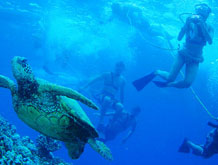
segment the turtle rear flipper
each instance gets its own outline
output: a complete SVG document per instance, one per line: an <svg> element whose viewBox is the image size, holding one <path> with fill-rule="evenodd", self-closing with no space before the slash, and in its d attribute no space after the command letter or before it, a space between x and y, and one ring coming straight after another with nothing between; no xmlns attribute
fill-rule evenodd
<svg viewBox="0 0 218 165"><path fill-rule="evenodd" d="M0 75L0 87L6 88L10 89L13 94L16 90L16 86L14 82L10 79L7 77Z"/></svg>
<svg viewBox="0 0 218 165"><path fill-rule="evenodd" d="M103 157L108 160L112 161L113 159L113 157L110 150L103 142L96 140L92 138L91 137L88 141L88 142L93 149L97 152Z"/></svg>
<svg viewBox="0 0 218 165"><path fill-rule="evenodd" d="M67 149L68 149L68 153L71 158L74 159L78 159L82 153L83 153L85 144L84 143L76 142L66 142L64 143Z"/></svg>

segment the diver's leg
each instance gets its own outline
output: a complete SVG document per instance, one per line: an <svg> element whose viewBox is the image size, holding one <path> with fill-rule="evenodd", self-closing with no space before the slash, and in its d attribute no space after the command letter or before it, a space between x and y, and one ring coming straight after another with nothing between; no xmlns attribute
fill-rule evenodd
<svg viewBox="0 0 218 165"><path fill-rule="evenodd" d="M173 82L176 78L179 73L179 72L183 66L185 62L184 57L178 54L172 68L170 72L163 71L161 70L157 70L141 78L134 81L133 80L133 84L138 91L142 90L145 86L149 83L157 76L158 76L166 80L166 82L158 81L153 81L153 83L159 87L167 87L169 82Z"/></svg>
<svg viewBox="0 0 218 165"><path fill-rule="evenodd" d="M199 145L192 143L194 142L188 141L187 140L187 144L190 149L191 149L193 154L199 156L203 156L203 147Z"/></svg>
<svg viewBox="0 0 218 165"><path fill-rule="evenodd" d="M194 155L203 156L203 147L202 147L199 145L197 145L190 141L186 139L184 139L184 140L178 151L184 153L189 153L190 151L191 150Z"/></svg>
<svg viewBox="0 0 218 165"><path fill-rule="evenodd" d="M190 63L186 65L185 77L184 80L177 82L173 82L168 84L167 86L169 87L182 88L186 88L190 87L193 82L195 79L198 71L199 65L198 63Z"/></svg>
<svg viewBox="0 0 218 165"><path fill-rule="evenodd" d="M102 129L104 124L104 120L105 114L111 103L111 98L109 96L105 96L103 99L103 100L100 113L101 113L100 116L99 122L98 125L99 132L100 130L103 131Z"/></svg>
<svg viewBox="0 0 218 165"><path fill-rule="evenodd" d="M155 73L156 75L161 77L162 78L168 81L169 82L170 82L174 81L179 73L185 62L182 56L178 54L176 59L172 67L170 72L163 71L161 70L157 70Z"/></svg>
<svg viewBox="0 0 218 165"><path fill-rule="evenodd" d="M194 81L197 75L199 68L199 63L189 63L191 64L187 64L186 67L185 76L185 80L184 80L187 85L188 83L189 87Z"/></svg>

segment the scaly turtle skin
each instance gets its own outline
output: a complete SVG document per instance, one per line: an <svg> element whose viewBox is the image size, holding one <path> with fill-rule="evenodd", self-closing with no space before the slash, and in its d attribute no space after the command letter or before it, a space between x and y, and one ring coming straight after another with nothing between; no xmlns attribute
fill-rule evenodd
<svg viewBox="0 0 218 165"><path fill-rule="evenodd" d="M69 154L72 159L76 159L80 156L84 149L85 144L88 143L92 146L91 147L105 158L112 161L112 156L109 149L101 142L96 140L98 134L91 122L76 100L81 102L94 109L98 109L96 105L91 101L77 92L69 88L53 84L41 79L36 79L33 74L30 66L25 58L16 56L12 60L12 68L13 74L17 82L17 86L13 81L8 78L4 76L0 75L0 87L2 87L10 89L12 96L14 109L18 116L21 120L32 128L41 133L45 135L64 142Z"/></svg>

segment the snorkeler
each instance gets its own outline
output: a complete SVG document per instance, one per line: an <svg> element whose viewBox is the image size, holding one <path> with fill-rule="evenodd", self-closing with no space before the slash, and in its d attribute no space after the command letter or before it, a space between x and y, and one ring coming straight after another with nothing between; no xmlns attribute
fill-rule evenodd
<svg viewBox="0 0 218 165"><path fill-rule="evenodd" d="M99 122L98 129L101 130L101 126L103 126L104 118L106 112L109 108L119 111L123 109L124 94L125 80L122 74L124 72L125 68L125 66L123 62L117 62L116 64L113 72L109 72L101 75L96 78L87 84L84 88L84 89L100 81L104 82L103 83L103 88L101 92L101 93L94 97L98 100L97 101L101 104L101 114ZM119 99L116 98L116 97L119 93Z"/></svg>
<svg viewBox="0 0 218 165"><path fill-rule="evenodd" d="M216 128L211 131L207 136L206 141L207 142L203 145L199 145L195 144L192 142L186 139L184 140L182 145L180 146L179 151L180 152L185 153L189 153L191 150L193 154L199 156L206 158L209 158L215 154L217 154L218 152L218 125L214 124L209 122L208 125L214 128Z"/></svg>
<svg viewBox="0 0 218 165"><path fill-rule="evenodd" d="M186 37L186 41L184 44L182 49L178 51L178 55L170 72L163 71L161 70L157 70L139 79L134 81L133 84L139 92L141 90L150 82L157 76L158 76L166 80L165 82L159 81L153 81L154 84L159 87L169 87L182 88L186 88L190 87L194 80L197 74L199 66L199 63L203 62L203 58L202 54L203 48L207 43L211 45L212 44L213 30L211 26L206 23L208 17L211 12L211 8L207 4L203 3L201 4L195 5L195 10L196 14L194 14L187 18L185 25L181 29L177 39L181 41L185 35ZM176 78L184 64L186 65L186 68L184 80L176 82L175 81Z"/></svg>
<svg viewBox="0 0 218 165"><path fill-rule="evenodd" d="M136 107L132 109L131 113L129 113L124 110L122 110L114 112L109 112L104 115L109 116L111 116L111 118L106 126L104 126L104 128L102 131L104 135L104 137L99 139L105 142L108 141L114 140L117 136L119 134L129 129L128 135L123 138L122 143L123 144L131 137L135 130L137 125L136 118L140 112L142 110L138 107Z"/></svg>

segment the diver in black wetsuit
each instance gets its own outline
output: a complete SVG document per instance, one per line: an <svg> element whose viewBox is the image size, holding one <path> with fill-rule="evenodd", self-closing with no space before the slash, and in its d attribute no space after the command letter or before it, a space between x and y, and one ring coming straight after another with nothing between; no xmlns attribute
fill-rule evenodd
<svg viewBox="0 0 218 165"><path fill-rule="evenodd" d="M208 125L214 128L207 136L206 141L207 142L203 145L199 145L195 144L192 142L186 139L184 140L182 145L180 146L179 151L180 152L185 153L189 153L191 150L193 154L199 156L206 158L209 158L215 154L218 154L218 125L214 124L209 122Z"/></svg>
<svg viewBox="0 0 218 165"><path fill-rule="evenodd" d="M203 48L207 43L212 45L213 32L213 28L205 22L211 12L210 7L206 4L202 3L202 4L195 5L195 10L196 14L194 14L187 18L185 25L181 29L177 39L181 41L184 36L186 36L186 41L184 44L182 49L178 51L178 55L170 72L163 71L161 70L157 70L146 76L133 82L133 84L137 90L141 90L150 82L157 76L158 76L166 80L166 82L157 81L153 81L156 86L161 87L189 88L193 82L197 74L199 66L199 63L203 62ZM175 82L175 80L181 69L186 64L186 68L184 80Z"/></svg>
<svg viewBox="0 0 218 165"><path fill-rule="evenodd" d="M119 111L123 110L124 93L125 81L125 80L122 74L124 72L125 68L125 66L123 62L117 62L115 66L115 68L113 72L111 72L105 73L99 76L87 84L84 88L84 89L90 86L95 83L100 82L98 81L103 81L104 84L101 93L96 96L95 96L101 105L101 114L98 126L98 130L101 130L104 123L104 118L105 114L109 108ZM116 95L119 94L119 98L117 100Z"/></svg>
<svg viewBox="0 0 218 165"><path fill-rule="evenodd" d="M131 113L129 113L123 110L122 111L118 111L104 114L107 116L111 116L111 117L107 125L106 125L102 131L104 135L104 137L100 139L105 142L113 140L117 137L117 135L129 129L128 135L123 138L122 143L124 143L131 137L135 130L137 125L136 118L140 112L142 110L138 107L136 107L132 109Z"/></svg>

